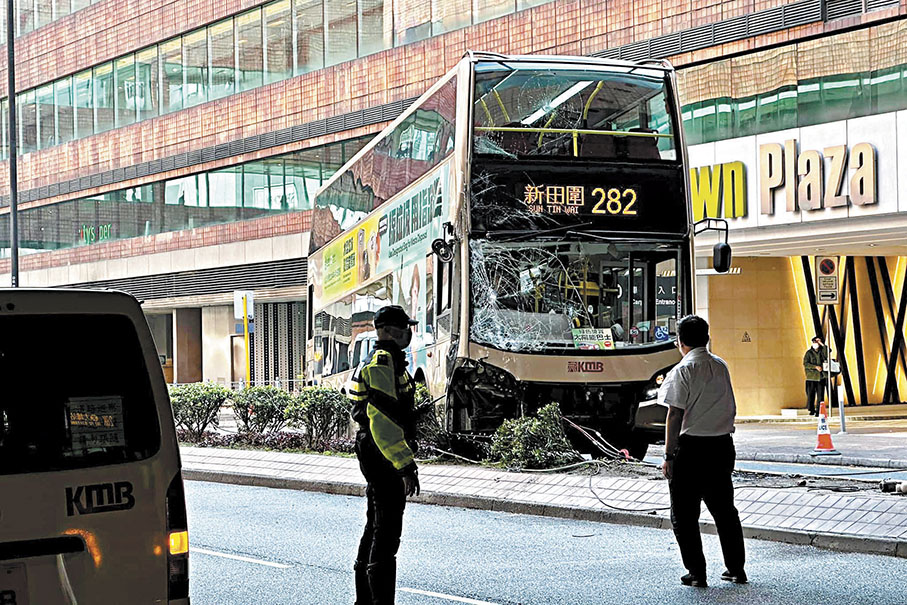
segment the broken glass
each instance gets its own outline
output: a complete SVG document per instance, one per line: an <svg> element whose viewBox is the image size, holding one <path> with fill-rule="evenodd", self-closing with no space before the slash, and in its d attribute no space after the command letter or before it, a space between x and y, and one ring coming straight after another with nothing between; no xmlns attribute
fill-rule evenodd
<svg viewBox="0 0 907 605"><path fill-rule="evenodd" d="M676 321L683 304L679 297L677 272L680 247L674 243L655 242L534 240L506 241L475 239L470 242L472 319L471 338L474 342L513 352L539 352L547 350L606 350L662 344L671 341L676 332Z"/></svg>

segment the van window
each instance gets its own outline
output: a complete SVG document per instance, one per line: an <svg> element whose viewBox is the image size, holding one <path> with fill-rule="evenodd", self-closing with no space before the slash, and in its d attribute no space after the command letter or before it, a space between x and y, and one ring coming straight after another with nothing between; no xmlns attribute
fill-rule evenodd
<svg viewBox="0 0 907 605"><path fill-rule="evenodd" d="M127 316L94 314L0 316L0 475L63 470L137 461L152 457L160 448L161 436L158 415L140 342L132 321Z"/></svg>

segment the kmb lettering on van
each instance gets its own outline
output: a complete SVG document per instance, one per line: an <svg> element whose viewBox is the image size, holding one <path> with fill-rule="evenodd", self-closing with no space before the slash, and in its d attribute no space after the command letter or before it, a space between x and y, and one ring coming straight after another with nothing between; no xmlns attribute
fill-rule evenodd
<svg viewBox="0 0 907 605"><path fill-rule="evenodd" d="M107 483L66 488L66 503L68 516L73 516L77 513L81 515L127 510L133 508L135 504L135 499L133 495L133 485L126 481Z"/></svg>

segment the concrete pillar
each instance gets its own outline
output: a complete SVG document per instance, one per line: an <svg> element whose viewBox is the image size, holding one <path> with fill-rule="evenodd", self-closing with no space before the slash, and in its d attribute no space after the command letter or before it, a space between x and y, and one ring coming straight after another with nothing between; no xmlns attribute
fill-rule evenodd
<svg viewBox="0 0 907 605"><path fill-rule="evenodd" d="M174 333L174 382L179 383L198 382L202 380L202 313L200 308L181 308L175 310L173 327Z"/></svg>
<svg viewBox="0 0 907 605"><path fill-rule="evenodd" d="M202 376L205 381L212 381L228 386L231 378L231 338L234 328L233 308L229 306L219 306L217 307L206 307L201 310L202 354Z"/></svg>

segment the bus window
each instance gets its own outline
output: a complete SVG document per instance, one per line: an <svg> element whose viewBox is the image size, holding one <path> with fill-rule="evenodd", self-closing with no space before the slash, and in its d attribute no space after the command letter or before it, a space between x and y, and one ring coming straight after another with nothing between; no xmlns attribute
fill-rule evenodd
<svg viewBox="0 0 907 605"><path fill-rule="evenodd" d="M666 85L662 72L643 68L559 69L543 68L532 64L518 68L502 62L477 64L474 107L475 154L511 159L546 159L554 156L609 160L676 160L673 129L669 116Z"/></svg>
<svg viewBox="0 0 907 605"><path fill-rule="evenodd" d="M0 377L5 392L0 402L0 475L64 470L138 461L152 457L160 448L161 434L156 407L139 339L131 320L125 315L25 315L0 317Z"/></svg>
<svg viewBox="0 0 907 605"><path fill-rule="evenodd" d="M661 243L610 243L594 241L548 241L500 243L474 239L471 244L473 260L470 279L473 314L471 336L476 342L511 351L529 351L624 348L666 343L671 339L676 326L677 244Z"/></svg>

